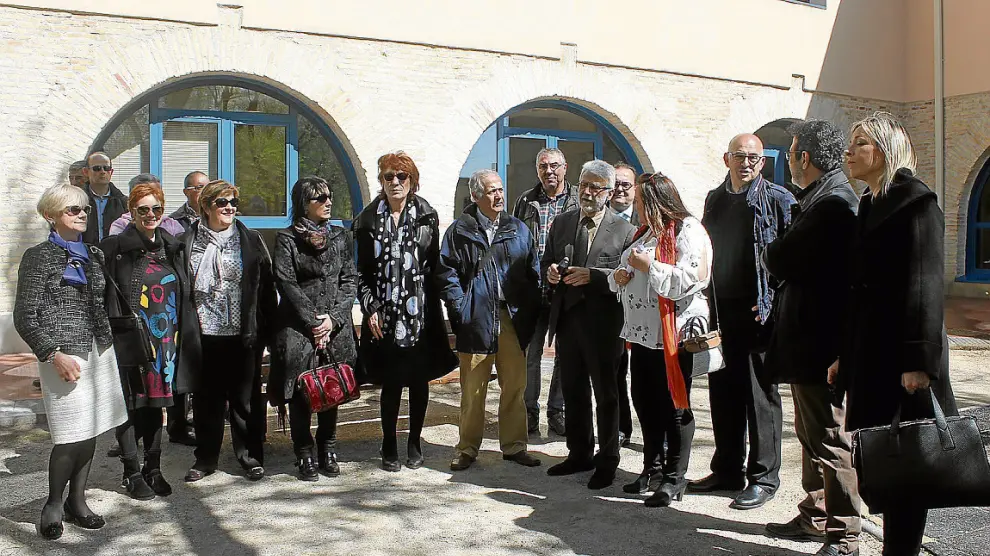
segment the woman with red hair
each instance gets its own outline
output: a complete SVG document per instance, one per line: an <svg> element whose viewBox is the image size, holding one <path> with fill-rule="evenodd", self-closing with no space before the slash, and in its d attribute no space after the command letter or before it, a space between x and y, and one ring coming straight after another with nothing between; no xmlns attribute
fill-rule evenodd
<svg viewBox="0 0 990 556"><path fill-rule="evenodd" d="M179 345L179 309L185 296L183 288L187 281L181 265L175 261L182 244L171 235L160 229L165 207L165 199L161 188L153 183L138 184L130 191L128 202L131 220L121 234L107 237L100 246L106 257L106 272L120 290L111 285L105 289L106 306L111 317L133 312L141 317L148 329L155 355L155 361L136 367L120 366L121 381L128 408L128 421L115 430L121 452L120 458L124 468L122 483L131 497L138 500L147 500L171 494L171 488L160 471L163 420L162 409L173 406L173 384ZM144 441L143 467L139 465L137 439Z"/></svg>
<svg viewBox="0 0 990 556"><path fill-rule="evenodd" d="M429 396L428 383L454 369L459 363L450 348L441 310L436 278L439 256L439 220L436 212L417 192L419 188L419 172L413 160L403 151L383 155L378 161L380 193L354 220L353 229L357 243L358 297L363 313L359 353L371 381L381 385L381 419L383 434L381 453L383 470L396 472L401 469L397 450L396 428L403 386L409 388L409 429L406 466L415 469L423 465L420 435L425 419Z"/></svg>

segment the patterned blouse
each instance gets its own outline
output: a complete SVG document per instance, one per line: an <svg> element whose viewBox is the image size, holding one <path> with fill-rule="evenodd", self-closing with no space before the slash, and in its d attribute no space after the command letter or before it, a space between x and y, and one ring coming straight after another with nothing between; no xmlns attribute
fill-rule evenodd
<svg viewBox="0 0 990 556"><path fill-rule="evenodd" d="M194 285L201 273L208 270L201 268L207 245L212 241L219 241L219 275L213 277L213 284L208 291L200 291L194 286L193 299L199 317L202 334L214 336L239 336L241 332L241 282L243 275L243 264L241 252L240 237L236 226L232 225L224 232L212 234L206 226L200 225L189 257Z"/></svg>
<svg viewBox="0 0 990 556"><path fill-rule="evenodd" d="M624 286L618 286L612 273L608 278L610 289L617 293L623 306L625 321L620 336L626 340L651 349L662 348L662 330L659 309L658 295L675 301L677 329L681 331L690 317L703 317L707 323L709 316L709 307L704 290L708 287L711 273L712 247L707 233L700 221L693 217L688 217L684 221L676 240L676 264L672 265L652 260L648 274L634 270L628 264L629 255L635 250L643 248L650 259L655 259L657 239L652 233L648 233L634 242L621 256L619 268L623 268L632 273L632 279Z"/></svg>

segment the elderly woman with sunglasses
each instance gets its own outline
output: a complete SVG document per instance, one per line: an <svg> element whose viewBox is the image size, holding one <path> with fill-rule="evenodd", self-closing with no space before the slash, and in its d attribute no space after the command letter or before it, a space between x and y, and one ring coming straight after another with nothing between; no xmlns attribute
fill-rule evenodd
<svg viewBox="0 0 990 556"><path fill-rule="evenodd" d="M326 180L318 177L305 177L296 182L291 192L293 224L277 233L274 251L274 267L276 282L281 295L278 314L278 331L275 337L267 394L273 406L288 404L290 429L300 480L318 481L318 468L330 476L338 476L336 429L337 408L319 413L315 444L311 431L311 411L302 393L296 386L298 376L311 367L315 350L325 348L333 360L355 366L357 356L353 323L351 311L357 291L357 275L353 258L353 241L348 230L331 224L332 190Z"/></svg>
<svg viewBox="0 0 990 556"><path fill-rule="evenodd" d="M124 468L122 483L131 497L138 500L147 500L171 494L171 487L160 471L163 419L162 408L173 406L173 385L177 361L179 334L179 310L186 295L182 288L188 283L183 267L177 261L181 244L170 234L161 229L165 200L160 184L143 183L133 186L128 197L129 223L120 234L105 238L100 246L107 259L106 273L114 281L106 290L106 305L111 315L123 315L132 312L141 317L149 329L155 360L137 367L120 367L123 389L128 408L128 422L116 428L116 436L121 451L120 458ZM138 464L138 438L144 442L143 468Z"/></svg>
<svg viewBox="0 0 990 556"><path fill-rule="evenodd" d="M237 186L217 179L205 186L199 197L201 219L182 237L181 264L189 276L191 295L183 305L180 336L182 340L176 386L179 393L193 393L194 424L197 435L194 464L184 477L187 482L198 481L217 470L224 433L224 413L228 409L234 455L251 481L264 478L263 450L267 421L267 407L261 391L261 373L263 350L271 344L277 301L271 258L259 232L249 229L235 218L239 203Z"/></svg>
<svg viewBox="0 0 990 556"><path fill-rule="evenodd" d="M42 390L53 446L48 471L49 496L42 510L38 532L47 539L58 539L63 533L63 519L88 529L102 528L106 521L87 506L85 492L97 436L127 421L127 409L122 393L108 316L104 304L104 255L98 248L84 244L81 239L91 212L86 192L68 184L45 190L36 209L51 227L47 240L25 251L19 268L14 311L14 327L38 358ZM62 503L68 485L68 498Z"/></svg>
<svg viewBox="0 0 990 556"><path fill-rule="evenodd" d="M358 296L364 317L361 329L360 353L364 367L372 381L381 385L382 468L395 473L401 469L398 455L396 428L403 386L409 388L409 429L406 466L413 469L423 466L423 457L420 440L429 398L428 382L457 368L458 360L451 350L440 306L438 265L440 249L439 220L436 212L419 194L419 172L413 160L405 152L383 154L378 161L380 192L355 219L353 226L358 252L357 263L359 275Z"/></svg>

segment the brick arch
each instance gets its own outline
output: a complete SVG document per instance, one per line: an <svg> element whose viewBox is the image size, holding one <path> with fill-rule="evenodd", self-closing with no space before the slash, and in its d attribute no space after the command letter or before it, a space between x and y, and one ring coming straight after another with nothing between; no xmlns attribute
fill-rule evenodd
<svg viewBox="0 0 990 556"><path fill-rule="evenodd" d="M969 238L969 225L970 207L974 200L973 196L977 193L986 194L987 184L981 184L981 178L990 175L985 171L990 163L990 147L988 147L973 161L965 180L958 191L946 191L945 207L955 206L956 211L945 213L947 228L954 225L956 229L956 242L954 256L955 261L954 276L960 276L965 275L967 270L967 254Z"/></svg>

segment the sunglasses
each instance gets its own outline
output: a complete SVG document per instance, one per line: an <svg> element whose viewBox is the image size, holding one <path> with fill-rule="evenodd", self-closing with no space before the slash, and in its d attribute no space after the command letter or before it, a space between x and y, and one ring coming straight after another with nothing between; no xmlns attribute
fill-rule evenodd
<svg viewBox="0 0 990 556"><path fill-rule="evenodd" d="M235 208L239 207L239 199L235 197L230 199L224 198L219 198L215 199L214 203L216 207L220 208L224 208L229 205Z"/></svg>
<svg viewBox="0 0 990 556"><path fill-rule="evenodd" d="M88 205L84 206L73 205L65 208L65 213L71 216L78 216L82 211L87 215L91 214L92 207Z"/></svg>
<svg viewBox="0 0 990 556"><path fill-rule="evenodd" d="M113 168L109 165L95 165L90 167L91 171L98 172L102 171L107 172L111 172Z"/></svg>
<svg viewBox="0 0 990 556"><path fill-rule="evenodd" d="M314 201L320 204L324 204L331 200L332 200L332 196L328 194L321 194L317 196L310 198L311 203Z"/></svg>
<svg viewBox="0 0 990 556"><path fill-rule="evenodd" d="M405 182L409 176L409 174L405 172L391 173L391 172L383 175L383 178L386 183L393 181L393 178L398 178L400 183Z"/></svg>
<svg viewBox="0 0 990 556"><path fill-rule="evenodd" d="M137 213L141 216L147 216L151 211L157 217L163 216L164 208L160 205L155 205L153 206L140 206L136 207Z"/></svg>

